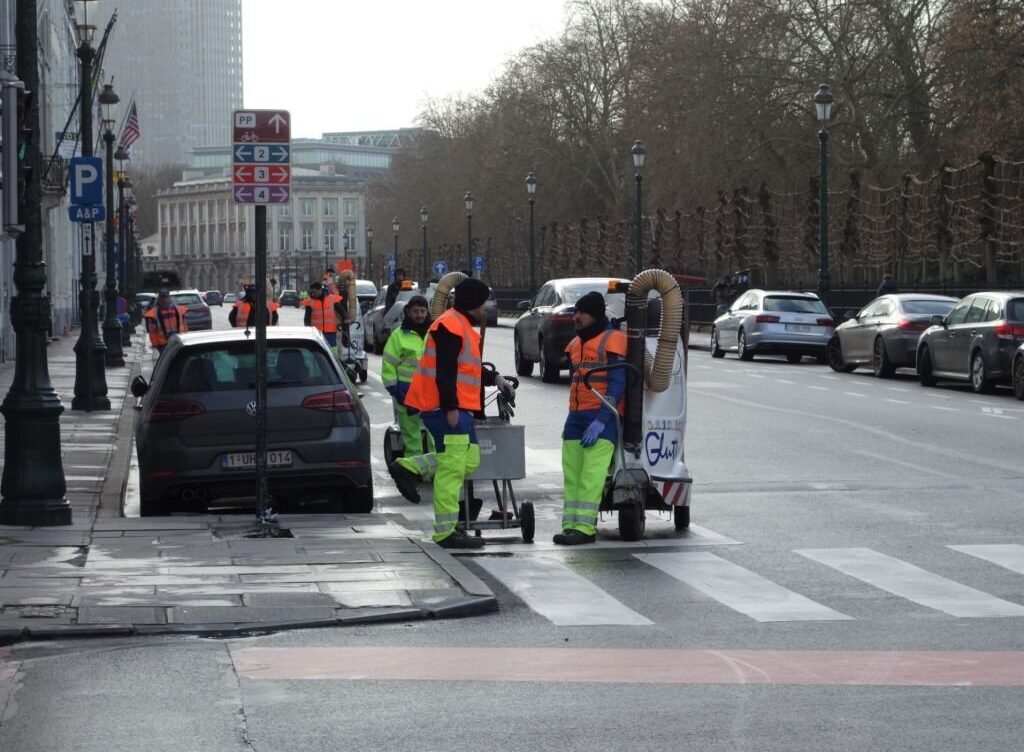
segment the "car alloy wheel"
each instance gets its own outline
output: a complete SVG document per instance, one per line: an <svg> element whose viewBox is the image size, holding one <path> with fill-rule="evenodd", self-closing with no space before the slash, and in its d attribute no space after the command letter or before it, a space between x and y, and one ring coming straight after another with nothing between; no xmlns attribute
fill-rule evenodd
<svg viewBox="0 0 1024 752"><path fill-rule="evenodd" d="M517 334L514 338L514 364L517 375L522 376L531 376L534 368L534 362L524 359L521 352L520 340Z"/></svg>
<svg viewBox="0 0 1024 752"><path fill-rule="evenodd" d="M926 346L920 350L917 360L917 369L921 385L927 387L935 386L937 381L932 374L932 365L930 352Z"/></svg>
<svg viewBox="0 0 1024 752"><path fill-rule="evenodd" d="M721 349L719 339L717 328L713 328L711 334L711 343L710 350L712 358L723 358L725 355L725 351Z"/></svg>
<svg viewBox="0 0 1024 752"><path fill-rule="evenodd" d="M886 350L884 340L879 336L875 341L873 351L873 357L872 366L874 375L879 378L891 378L895 372Z"/></svg>
<svg viewBox="0 0 1024 752"><path fill-rule="evenodd" d="M841 373L849 373L853 371L856 366L852 366L846 363L843 357L840 338L835 334L829 341L826 350L826 356L828 364L833 371Z"/></svg>
<svg viewBox="0 0 1024 752"><path fill-rule="evenodd" d="M752 360L754 356L753 352L748 349L746 339L746 335L744 331L740 329L737 336L737 353L740 359L746 361Z"/></svg>
<svg viewBox="0 0 1024 752"><path fill-rule="evenodd" d="M993 387L992 381L987 377L985 367L984 359L980 351L976 351L972 357L970 374L972 388L975 393L983 394L990 393Z"/></svg>
<svg viewBox="0 0 1024 752"><path fill-rule="evenodd" d="M1013 375L1012 379L1013 391L1016 399L1024 401L1024 356L1018 356L1014 362L1012 371Z"/></svg>

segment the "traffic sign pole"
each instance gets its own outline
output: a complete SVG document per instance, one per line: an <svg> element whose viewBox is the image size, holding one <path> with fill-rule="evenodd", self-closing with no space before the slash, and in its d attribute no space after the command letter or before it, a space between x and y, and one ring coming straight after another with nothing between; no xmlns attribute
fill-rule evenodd
<svg viewBox="0 0 1024 752"><path fill-rule="evenodd" d="M270 528L270 509L268 487L267 451L267 427L266 423L267 403L267 330L268 319L266 280L267 244L266 240L267 210L265 205L256 205L255 210L255 269L257 294L255 315L256 325L255 347L256 353L256 462L258 519L265 535Z"/></svg>

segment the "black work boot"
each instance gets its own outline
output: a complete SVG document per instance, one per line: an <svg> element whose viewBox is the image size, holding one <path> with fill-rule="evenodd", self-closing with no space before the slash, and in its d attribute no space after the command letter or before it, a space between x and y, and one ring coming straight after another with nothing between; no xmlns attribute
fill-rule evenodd
<svg viewBox="0 0 1024 752"><path fill-rule="evenodd" d="M554 536L552 541L556 544L565 545L577 545L593 543L596 541L596 535L589 535L574 529L566 529Z"/></svg>
<svg viewBox="0 0 1024 752"><path fill-rule="evenodd" d="M485 545L483 539L469 536L459 528L456 532L438 542L438 545L447 549L476 549L481 548Z"/></svg>
<svg viewBox="0 0 1024 752"><path fill-rule="evenodd" d="M396 460L388 465L388 469L390 474L402 496L412 503L418 504L421 500L417 487L417 484L420 480L419 476L406 468Z"/></svg>
<svg viewBox="0 0 1024 752"><path fill-rule="evenodd" d="M475 521L478 517L484 501L480 498L475 497L470 500L470 512L471 520ZM465 504L460 502L458 520L461 522L465 522Z"/></svg>

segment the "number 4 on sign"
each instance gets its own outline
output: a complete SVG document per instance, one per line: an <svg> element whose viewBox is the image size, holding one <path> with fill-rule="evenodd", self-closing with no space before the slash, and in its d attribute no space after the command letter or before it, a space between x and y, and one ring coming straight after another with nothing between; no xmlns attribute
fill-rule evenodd
<svg viewBox="0 0 1024 752"><path fill-rule="evenodd" d="M265 187L259 187L254 190L253 199L255 203L268 203L270 200L270 189Z"/></svg>

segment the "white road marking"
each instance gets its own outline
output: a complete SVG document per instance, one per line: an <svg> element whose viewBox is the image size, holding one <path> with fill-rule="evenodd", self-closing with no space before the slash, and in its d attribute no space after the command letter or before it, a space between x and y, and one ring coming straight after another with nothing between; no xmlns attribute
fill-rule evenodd
<svg viewBox="0 0 1024 752"><path fill-rule="evenodd" d="M933 409L944 411L960 411L960 408L952 408L943 406L933 405L928 406Z"/></svg>
<svg viewBox="0 0 1024 752"><path fill-rule="evenodd" d="M913 404L909 401L890 398L886 398L882 400L884 402L896 404Z"/></svg>
<svg viewBox="0 0 1024 752"><path fill-rule="evenodd" d="M860 393L850 392L847 391L842 393L849 396L860 397L865 397L866 395Z"/></svg>
<svg viewBox="0 0 1024 752"><path fill-rule="evenodd" d="M953 479L959 479L961 476L951 473L947 473L937 469L904 461L889 455L854 449L853 452L860 455L881 461L887 462L918 471L928 475Z"/></svg>
<svg viewBox="0 0 1024 752"><path fill-rule="evenodd" d="M958 617L969 618L1024 616L1024 606L1004 600L932 573L908 563L867 548L838 548L834 549L807 549L795 551L800 555L828 566L868 584L927 607Z"/></svg>
<svg viewBox="0 0 1024 752"><path fill-rule="evenodd" d="M819 374L819 377L824 379L833 380L839 380L840 377L831 375Z"/></svg>
<svg viewBox="0 0 1024 752"><path fill-rule="evenodd" d="M974 545L950 545L948 548L998 565L1019 574L1024 574L1024 545L1016 544L978 544Z"/></svg>
<svg viewBox="0 0 1024 752"><path fill-rule="evenodd" d="M587 579L577 574L556 559L544 557L481 558L476 561L480 566L501 582L520 598L534 611L558 626L651 625L651 621L629 608Z"/></svg>
<svg viewBox="0 0 1024 752"><path fill-rule="evenodd" d="M817 386L813 385L809 385L806 387L813 390L824 391L829 391L829 389L825 387Z"/></svg>
<svg viewBox="0 0 1024 752"><path fill-rule="evenodd" d="M676 553L633 554L635 558L656 568L728 607L761 622L790 621L847 620L851 618L775 583L740 566L707 552L680 552Z"/></svg>
<svg viewBox="0 0 1024 752"><path fill-rule="evenodd" d="M761 379L762 378L766 378L766 376L759 374L751 372L748 372L748 376Z"/></svg>
<svg viewBox="0 0 1024 752"><path fill-rule="evenodd" d="M886 387L884 388L890 391L903 392L909 392L910 390L905 388L899 387Z"/></svg>
<svg viewBox="0 0 1024 752"><path fill-rule="evenodd" d="M776 379L774 380L778 383L790 385L794 385L797 383L796 382L788 380L782 379Z"/></svg>
<svg viewBox="0 0 1024 752"><path fill-rule="evenodd" d="M1017 420L1014 416L1003 415L1003 408L983 407L981 412L988 417L991 417L1004 419Z"/></svg>

